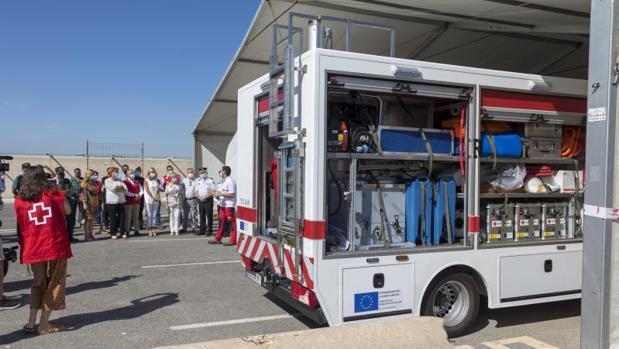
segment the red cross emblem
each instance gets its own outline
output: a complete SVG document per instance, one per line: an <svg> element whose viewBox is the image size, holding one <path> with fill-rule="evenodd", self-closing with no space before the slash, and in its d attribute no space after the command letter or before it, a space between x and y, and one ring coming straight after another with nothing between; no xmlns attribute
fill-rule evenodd
<svg viewBox="0 0 619 349"><path fill-rule="evenodd" d="M47 219L52 217L51 208L46 206L45 206L43 202L38 202L40 203L35 203L32 207L32 209L28 211L28 214L30 221L34 222L35 225L42 225L47 223Z"/></svg>

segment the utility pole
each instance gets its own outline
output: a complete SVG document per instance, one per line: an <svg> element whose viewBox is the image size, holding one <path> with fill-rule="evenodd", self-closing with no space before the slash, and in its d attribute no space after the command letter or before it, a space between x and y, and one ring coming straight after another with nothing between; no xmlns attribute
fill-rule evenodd
<svg viewBox="0 0 619 349"><path fill-rule="evenodd" d="M615 159L619 151L617 120L617 83L619 79L619 65L617 61L617 41L619 17L618 12L618 0L593 0L591 4L588 96L585 204L582 287L581 320L581 348L595 349L604 348L619 348L619 230L618 211L612 208L619 208L619 159Z"/></svg>

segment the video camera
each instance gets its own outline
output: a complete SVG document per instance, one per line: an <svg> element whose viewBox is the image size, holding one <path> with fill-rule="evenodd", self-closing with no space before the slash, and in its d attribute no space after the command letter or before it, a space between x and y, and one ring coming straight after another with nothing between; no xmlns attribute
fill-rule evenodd
<svg viewBox="0 0 619 349"><path fill-rule="evenodd" d="M4 161L9 160L13 160L13 157L11 156L0 156L0 173L7 172L8 172L10 168L9 164Z"/></svg>
<svg viewBox="0 0 619 349"><path fill-rule="evenodd" d="M0 175L2 175L5 173L3 172L8 172L10 168L9 164L6 162L5 161L9 160L13 160L13 157L11 156L1 156L0 154ZM0 195L0 206L2 206L2 199ZM0 227L2 227L2 221L0 221ZM1 196L1 192L0 194Z"/></svg>

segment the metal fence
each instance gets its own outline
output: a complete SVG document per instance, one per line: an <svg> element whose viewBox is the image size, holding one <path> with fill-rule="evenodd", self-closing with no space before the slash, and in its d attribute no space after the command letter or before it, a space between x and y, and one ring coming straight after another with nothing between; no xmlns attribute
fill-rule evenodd
<svg viewBox="0 0 619 349"><path fill-rule="evenodd" d="M87 141L86 148L86 167L94 169L101 173L105 173L105 169L111 166L120 167L125 164L132 168L139 166L143 168L144 166L144 143L133 144L115 143L96 143Z"/></svg>

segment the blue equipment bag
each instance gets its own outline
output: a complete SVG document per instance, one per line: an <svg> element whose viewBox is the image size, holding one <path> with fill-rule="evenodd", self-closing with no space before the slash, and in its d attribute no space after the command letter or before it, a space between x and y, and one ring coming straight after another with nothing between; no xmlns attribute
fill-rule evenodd
<svg viewBox="0 0 619 349"><path fill-rule="evenodd" d="M482 132L481 157L488 157L496 155L497 158L506 157L517 158L522 157L523 145L521 137L518 133L510 133L490 135Z"/></svg>
<svg viewBox="0 0 619 349"><path fill-rule="evenodd" d="M454 179L450 177L444 177L446 178L441 178L436 181L436 189L434 198L433 227L433 237L432 241L435 246L443 242L453 243L455 238L456 192L456 184Z"/></svg>
<svg viewBox="0 0 619 349"><path fill-rule="evenodd" d="M432 182L426 178L416 178L408 183L405 190L405 217L406 241L416 245L418 241L423 245L431 245L432 209L432 199L433 195Z"/></svg>
<svg viewBox="0 0 619 349"><path fill-rule="evenodd" d="M428 142L432 153L437 154L444 154L451 155L454 151L454 139L452 130L432 129L426 129L403 127L391 127L381 126L379 129L379 135L381 146L383 152L397 152L420 153L428 153L428 148L423 136L422 131Z"/></svg>

